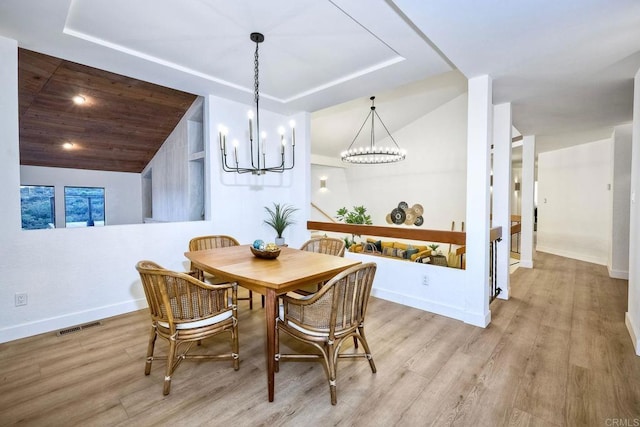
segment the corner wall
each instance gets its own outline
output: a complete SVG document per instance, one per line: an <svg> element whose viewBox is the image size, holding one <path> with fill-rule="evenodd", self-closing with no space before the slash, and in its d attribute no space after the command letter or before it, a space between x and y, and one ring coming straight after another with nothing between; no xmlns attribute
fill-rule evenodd
<svg viewBox="0 0 640 427"><path fill-rule="evenodd" d="M611 235L609 224L611 205L609 185L611 174L611 139L608 139L538 154L538 221L536 250L607 266Z"/></svg>

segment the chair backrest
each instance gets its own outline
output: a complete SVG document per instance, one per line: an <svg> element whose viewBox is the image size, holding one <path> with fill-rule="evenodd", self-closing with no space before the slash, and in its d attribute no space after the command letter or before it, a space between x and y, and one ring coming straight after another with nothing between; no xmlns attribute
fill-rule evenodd
<svg viewBox="0 0 640 427"><path fill-rule="evenodd" d="M168 270L151 261L144 260L137 263L136 268L139 272L151 315L153 320L169 323L170 327L174 328L176 324L195 321L211 317L229 309L228 299L231 295L231 287L219 287L215 289L186 274Z"/></svg>
<svg viewBox="0 0 640 427"><path fill-rule="evenodd" d="M202 236L196 237L190 240L189 245L189 251L197 251L216 248L221 247L238 246L239 242L234 238L230 236L222 235L210 235L206 236Z"/></svg>
<svg viewBox="0 0 640 427"><path fill-rule="evenodd" d="M189 251L193 252L196 251L211 249L222 247L238 246L239 242L233 237L225 235L208 235L206 236L201 236L191 239L189 243ZM198 279L202 281L206 278L204 272L195 267L191 262L190 264L191 275L192 274Z"/></svg>
<svg viewBox="0 0 640 427"><path fill-rule="evenodd" d="M363 324L377 266L373 262L356 265L338 274L330 280L315 294L300 306L292 304L286 308L287 321L292 321L307 329L333 337L354 329Z"/></svg>
<svg viewBox="0 0 640 427"><path fill-rule="evenodd" d="M309 240L302 245L300 249L306 251L328 254L343 257L345 252L345 241L341 239L336 238L322 237L317 238L313 238Z"/></svg>

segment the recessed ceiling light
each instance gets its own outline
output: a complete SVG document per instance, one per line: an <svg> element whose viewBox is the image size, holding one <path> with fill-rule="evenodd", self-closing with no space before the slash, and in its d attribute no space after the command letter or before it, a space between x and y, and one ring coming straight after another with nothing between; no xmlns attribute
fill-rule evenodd
<svg viewBox="0 0 640 427"><path fill-rule="evenodd" d="M62 147L67 150L69 150L73 148L74 146L74 144L69 142L66 142L62 144Z"/></svg>
<svg viewBox="0 0 640 427"><path fill-rule="evenodd" d="M74 103L78 105L81 105L85 103L86 101L85 97L84 97L80 95L77 95L72 98Z"/></svg>

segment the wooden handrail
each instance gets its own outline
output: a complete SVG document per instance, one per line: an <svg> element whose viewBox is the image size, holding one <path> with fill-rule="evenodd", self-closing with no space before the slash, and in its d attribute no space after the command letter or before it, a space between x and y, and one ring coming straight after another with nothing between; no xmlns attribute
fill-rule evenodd
<svg viewBox="0 0 640 427"><path fill-rule="evenodd" d="M521 223L518 223L511 226L511 235L517 234L521 232L521 227L522 229Z"/></svg>
<svg viewBox="0 0 640 427"><path fill-rule="evenodd" d="M458 245L464 245L466 241L466 233L438 230L416 230L405 228L397 228L369 225L362 225L339 223L329 223L325 222L307 221L307 229L323 231L338 232L356 235L366 235L407 239L419 241L431 242L450 243Z"/></svg>
<svg viewBox="0 0 640 427"><path fill-rule="evenodd" d="M307 221L307 229L312 230L335 232L357 235L364 235L385 237L398 238L418 241L448 243L464 246L466 243L466 232L462 232L438 230L431 230L387 227L370 225L362 225L339 223L332 223L313 221ZM502 237L502 227L493 227L490 232L490 236L491 242Z"/></svg>
<svg viewBox="0 0 640 427"><path fill-rule="evenodd" d="M311 202L311 206L320 212L323 216L327 218L332 222L338 222L318 206L315 203Z"/></svg>

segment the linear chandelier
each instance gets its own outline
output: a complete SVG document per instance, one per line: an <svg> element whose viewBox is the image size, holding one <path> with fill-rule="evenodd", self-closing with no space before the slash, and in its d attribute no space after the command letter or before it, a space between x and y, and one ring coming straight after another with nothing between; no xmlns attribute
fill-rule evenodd
<svg viewBox="0 0 640 427"><path fill-rule="evenodd" d="M346 150L341 153L341 159L345 162L359 164L378 164L393 163L401 161L406 158L406 151L401 149L390 133L377 112L374 104L375 96L371 96L370 99L372 103L369 114L368 114L358 132L351 143ZM384 146L376 146L375 141L375 118L377 118L391 140L396 147ZM354 147L353 146L369 118L371 122L370 139L370 143L368 146Z"/></svg>
<svg viewBox="0 0 640 427"><path fill-rule="evenodd" d="M291 130L291 145L290 154L291 162L289 166L285 165L285 149L287 145L284 126L279 127L280 143L280 153L279 164L272 166L267 166L266 143L267 137L266 132L260 132L259 91L259 44L264 41L264 34L255 32L250 34L250 40L256 43L254 58L254 90L255 112L251 109L248 113L249 132L250 166L241 166L238 152L240 145L237 139L232 140L233 150L233 158L230 166L227 157L231 155L227 148L226 138L229 130L222 125L218 128L222 167L225 172L233 172L241 174L249 172L256 175L260 175L270 172L282 173L293 168L295 164L295 123L292 119L289 123ZM253 124L255 115L255 134ZM257 139L254 143L254 134Z"/></svg>

